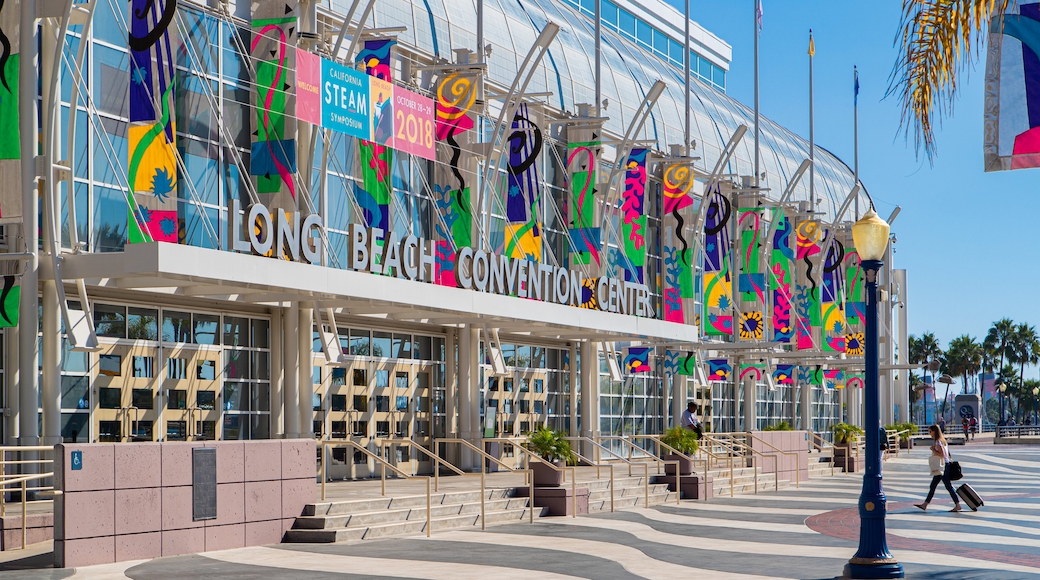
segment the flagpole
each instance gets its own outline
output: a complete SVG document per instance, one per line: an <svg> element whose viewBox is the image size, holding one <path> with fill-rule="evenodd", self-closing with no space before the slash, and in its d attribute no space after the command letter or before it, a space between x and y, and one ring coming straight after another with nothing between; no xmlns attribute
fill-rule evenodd
<svg viewBox="0 0 1040 580"><path fill-rule="evenodd" d="M859 91L858 70L854 64L854 185L859 184L858 173L858 95ZM854 209L856 222L860 219L859 202L859 196L857 195L854 201Z"/></svg>
<svg viewBox="0 0 1040 580"><path fill-rule="evenodd" d="M754 184L756 188L759 187L760 172L760 140L759 85L759 34L760 0L755 0L753 4L754 10L753 26L754 34Z"/></svg>
<svg viewBox="0 0 1040 580"><path fill-rule="evenodd" d="M813 69L814 43L811 29L810 28L809 51L809 139L810 178L809 182L810 196L810 212L814 213L816 209L814 189L814 176L815 172L814 157L814 113L813 90Z"/></svg>
<svg viewBox="0 0 1040 580"><path fill-rule="evenodd" d="M684 78L685 89L684 93L685 101L684 149L685 156L689 157L691 148L691 70L690 23L690 4L692 0L684 0L685 10L685 21L684 28L685 32L684 47L684 61L685 65Z"/></svg>

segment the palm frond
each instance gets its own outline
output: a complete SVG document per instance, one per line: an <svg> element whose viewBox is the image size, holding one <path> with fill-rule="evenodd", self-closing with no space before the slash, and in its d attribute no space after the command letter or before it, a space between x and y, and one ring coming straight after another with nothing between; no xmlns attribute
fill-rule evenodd
<svg viewBox="0 0 1040 580"><path fill-rule="evenodd" d="M887 95L898 95L902 112L900 127L908 142L912 131L915 150L919 154L922 148L931 163L936 153L934 131L944 117L952 113L959 81L968 71L973 60L978 57L984 42L986 29L991 19L1006 12L1015 0L904 0L900 25L896 40L899 50L899 55L890 76Z"/></svg>

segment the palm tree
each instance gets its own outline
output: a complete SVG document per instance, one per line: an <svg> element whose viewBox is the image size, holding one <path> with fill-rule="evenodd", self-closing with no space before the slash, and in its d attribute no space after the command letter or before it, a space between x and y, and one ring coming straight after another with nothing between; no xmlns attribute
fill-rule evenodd
<svg viewBox="0 0 1040 580"><path fill-rule="evenodd" d="M1008 353L1008 345L1014 334L1016 327L1014 322L1008 318L1004 318L993 323L988 332L983 344L989 349L999 355L1000 361L997 368L1003 371L1005 359ZM998 373L998 380L997 384L1006 380L1002 373Z"/></svg>
<svg viewBox="0 0 1040 580"><path fill-rule="evenodd" d="M1024 395L1024 366L1028 364L1035 365L1040 363L1040 339L1034 326L1023 323L1016 327L1012 343L1016 360L1019 364L1019 379L1016 400L1016 407L1015 414L1020 423L1023 418L1021 414Z"/></svg>
<svg viewBox="0 0 1040 580"><path fill-rule="evenodd" d="M919 337L909 337L909 364L922 364L934 361L941 362L944 356L943 351L934 334L930 332L926 332ZM932 386L934 394L934 380ZM927 408L925 414L927 417Z"/></svg>
<svg viewBox="0 0 1040 580"><path fill-rule="evenodd" d="M946 352L945 363L945 371L952 375L959 375L963 378L962 387L963 392L967 392L968 377L979 372L982 361L982 349L980 344L976 342L974 338L968 335L963 335L951 340ZM941 414L945 416L946 406L950 386L948 383L943 401Z"/></svg>
<svg viewBox="0 0 1040 580"><path fill-rule="evenodd" d="M908 135L913 129L915 148L919 153L922 147L930 161L935 155L934 127L941 123L942 117L951 112L961 74L966 73L980 53L990 21L1003 15L1012 4L1011 0L903 0L902 16L897 40L900 44L900 52L890 77L888 94L898 95L903 113L901 125Z"/></svg>

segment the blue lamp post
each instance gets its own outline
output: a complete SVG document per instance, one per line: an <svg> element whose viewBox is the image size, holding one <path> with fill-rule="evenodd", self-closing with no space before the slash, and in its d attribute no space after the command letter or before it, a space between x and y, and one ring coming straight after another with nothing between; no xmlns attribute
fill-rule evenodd
<svg viewBox="0 0 1040 580"><path fill-rule="evenodd" d="M904 578L904 570L887 548L885 521L887 500L882 487L881 456L879 431L880 427L878 335L877 278L889 240L890 226L871 209L852 227L852 234L865 276L866 319L865 324L865 380L863 393L866 457L862 489L858 504L860 519L860 535L858 551L844 568L845 578Z"/></svg>

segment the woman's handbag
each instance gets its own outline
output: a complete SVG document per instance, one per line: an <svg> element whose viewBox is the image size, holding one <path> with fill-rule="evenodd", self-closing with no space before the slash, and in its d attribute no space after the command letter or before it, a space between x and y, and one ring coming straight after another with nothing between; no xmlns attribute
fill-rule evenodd
<svg viewBox="0 0 1040 580"><path fill-rule="evenodd" d="M931 476L943 476L943 458L939 456L932 454L929 458L928 462Z"/></svg>
<svg viewBox="0 0 1040 580"><path fill-rule="evenodd" d="M950 461L950 477L951 481L955 481L959 480L963 478L963 474L962 469L958 461Z"/></svg>

